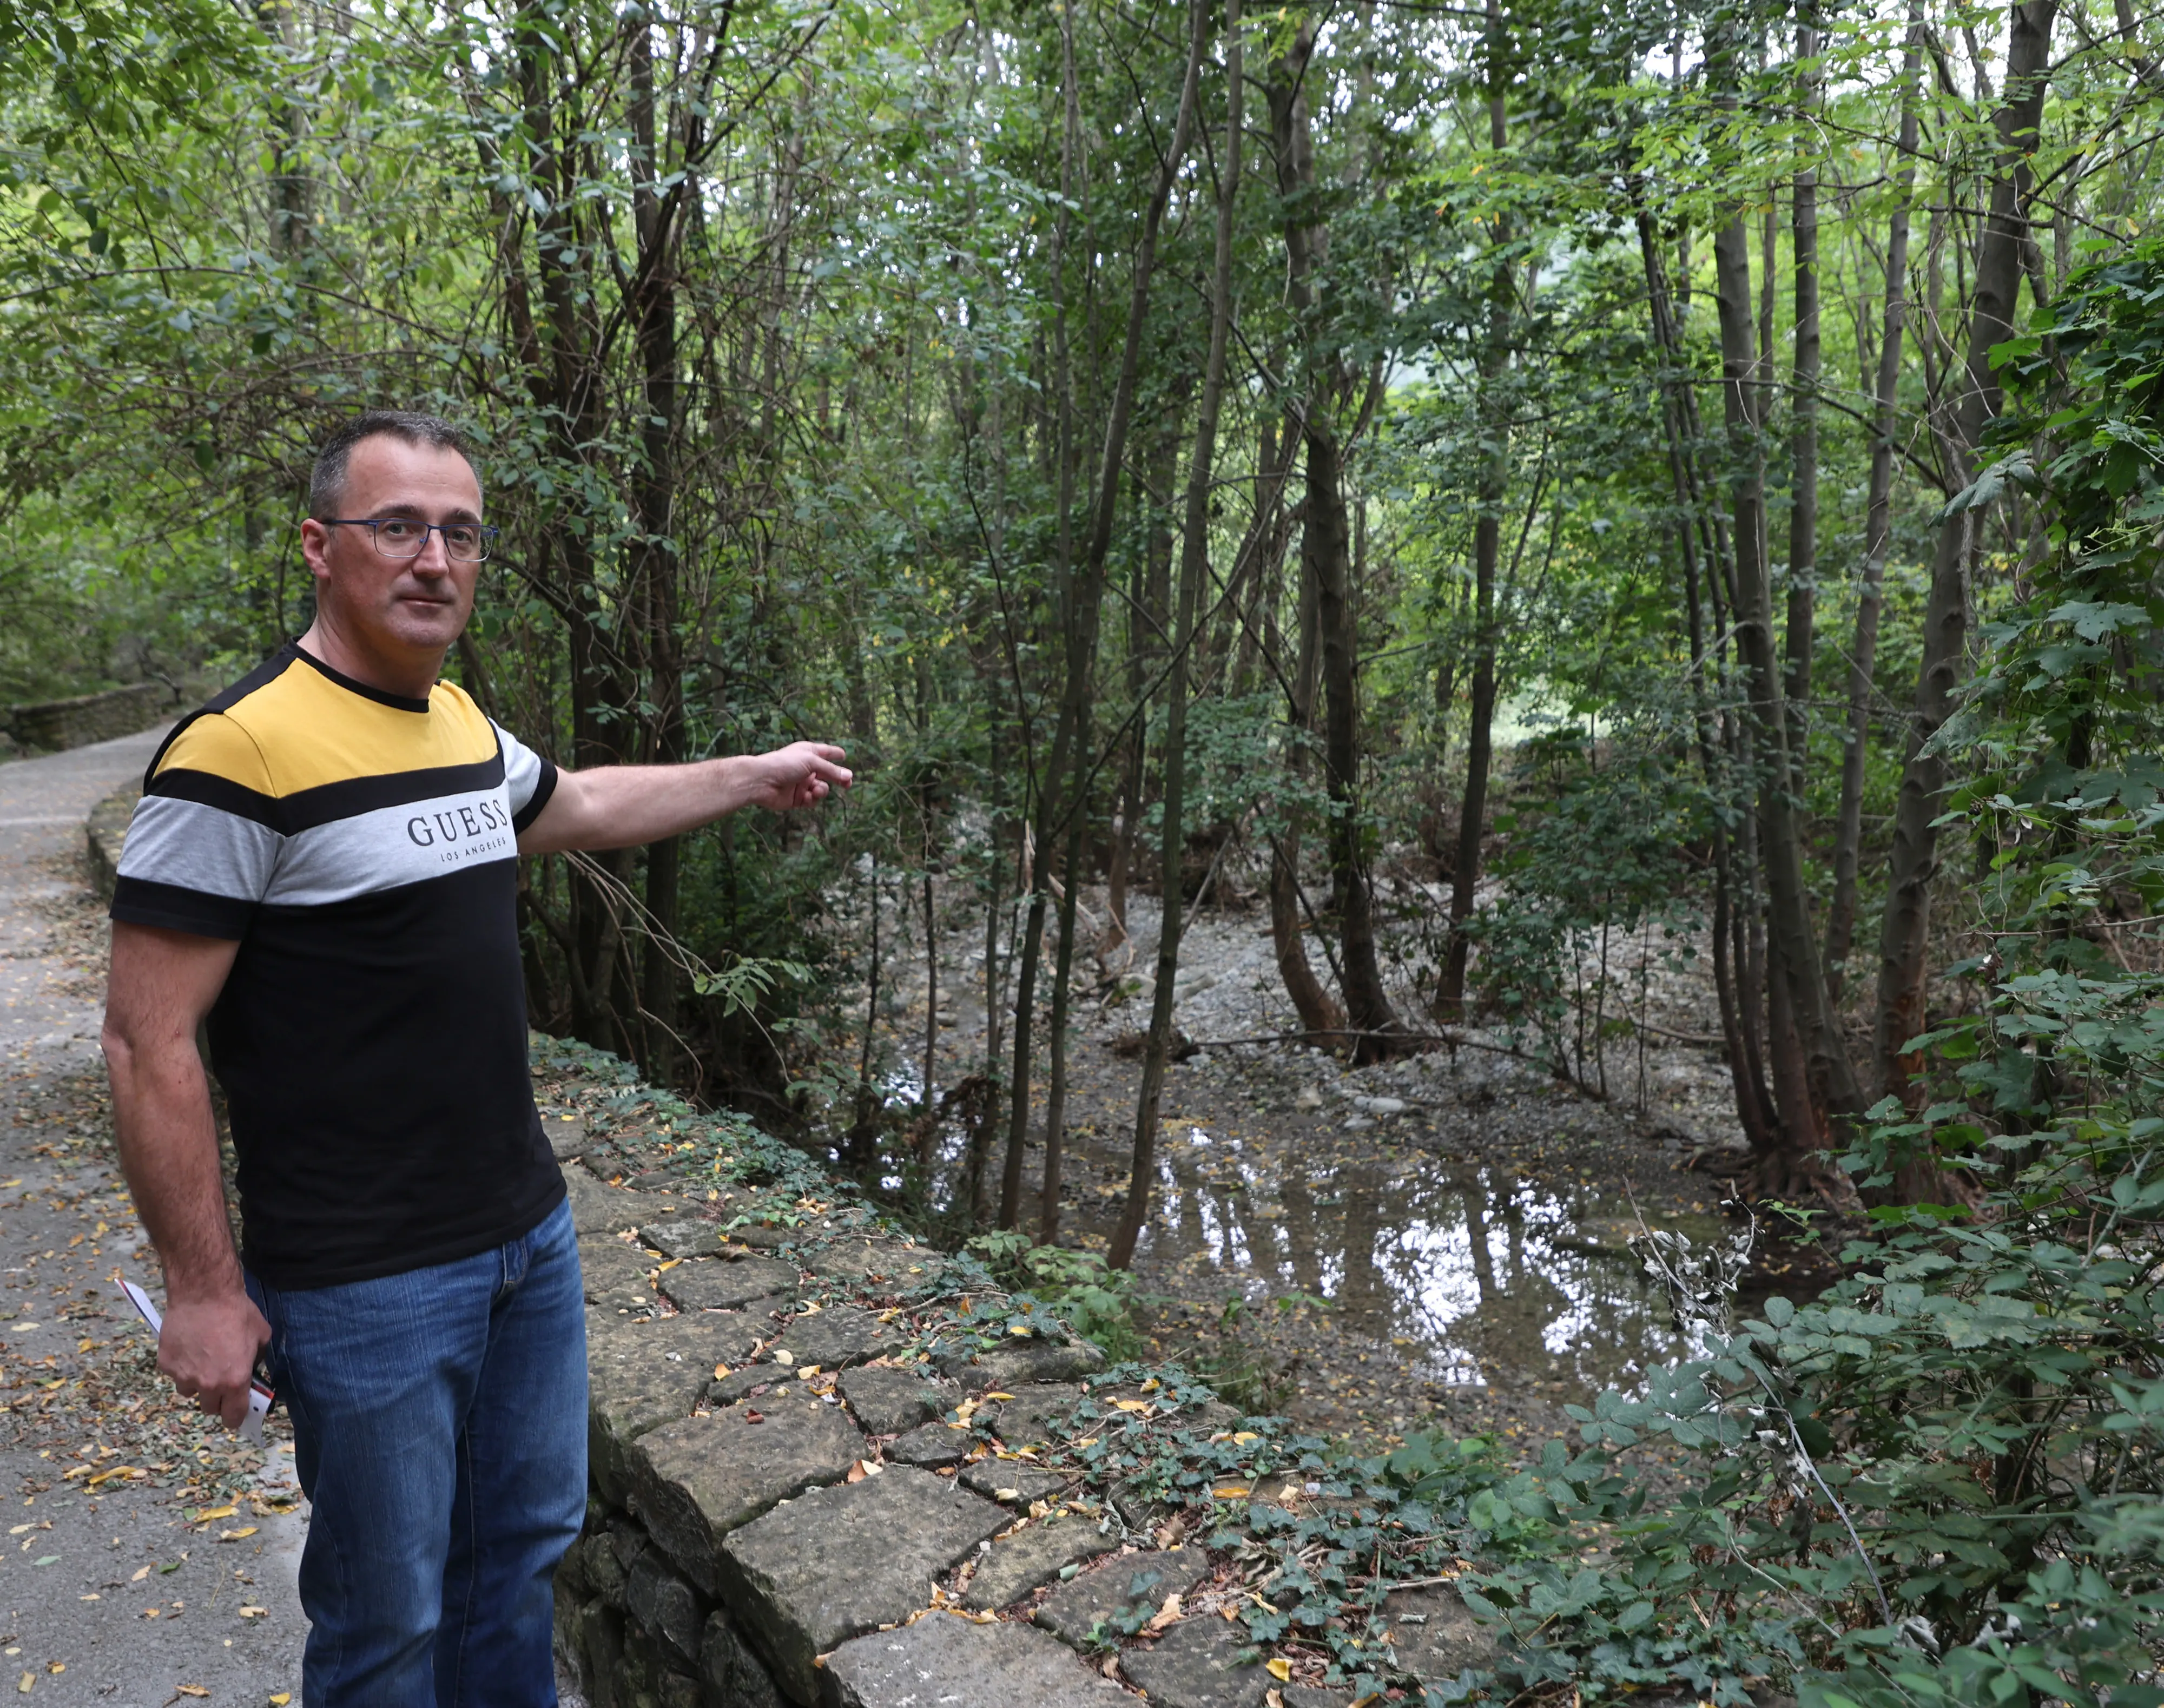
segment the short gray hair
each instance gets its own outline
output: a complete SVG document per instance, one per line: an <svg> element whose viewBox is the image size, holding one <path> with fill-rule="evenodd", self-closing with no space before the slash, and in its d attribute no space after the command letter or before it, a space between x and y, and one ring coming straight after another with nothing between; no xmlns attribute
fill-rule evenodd
<svg viewBox="0 0 2164 1708"><path fill-rule="evenodd" d="M310 516L320 520L334 517L341 507L350 454L355 445L372 437L386 436L414 446L456 451L471 465L473 456L467 437L446 420L426 413L391 410L370 410L345 423L322 445L313 465L309 489Z"/></svg>

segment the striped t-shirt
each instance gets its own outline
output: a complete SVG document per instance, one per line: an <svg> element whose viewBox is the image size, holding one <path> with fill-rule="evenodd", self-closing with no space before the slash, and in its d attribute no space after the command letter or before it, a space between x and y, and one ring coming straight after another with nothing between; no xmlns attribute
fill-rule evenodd
<svg viewBox="0 0 2164 1708"><path fill-rule="evenodd" d="M114 919L239 942L231 974L207 1022L213 1067L227 1095L238 1159L245 1264L270 1286L295 1289L364 1280L470 1256L531 1231L564 1194L532 1100L517 914L516 838L547 803L556 769L496 726L457 686L440 682L421 701L366 687L291 644L177 726L153 759L118 866Z"/></svg>

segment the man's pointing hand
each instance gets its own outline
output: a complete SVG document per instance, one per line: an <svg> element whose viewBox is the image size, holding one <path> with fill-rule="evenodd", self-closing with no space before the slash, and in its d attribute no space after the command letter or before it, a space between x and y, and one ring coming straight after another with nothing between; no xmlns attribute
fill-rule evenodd
<svg viewBox="0 0 2164 1708"><path fill-rule="evenodd" d="M748 803L780 812L811 806L825 798L833 788L848 789L854 780L852 772L839 763L846 755L843 748L827 744L799 742L762 755L741 757L737 762L743 769Z"/></svg>

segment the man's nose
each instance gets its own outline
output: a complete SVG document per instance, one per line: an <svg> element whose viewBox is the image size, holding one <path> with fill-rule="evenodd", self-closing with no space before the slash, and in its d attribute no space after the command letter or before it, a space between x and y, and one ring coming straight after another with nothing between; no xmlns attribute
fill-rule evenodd
<svg viewBox="0 0 2164 1708"><path fill-rule="evenodd" d="M441 532L432 529L425 537L423 549L417 557L411 560L414 573L434 576L448 575L450 572L450 562L444 538Z"/></svg>

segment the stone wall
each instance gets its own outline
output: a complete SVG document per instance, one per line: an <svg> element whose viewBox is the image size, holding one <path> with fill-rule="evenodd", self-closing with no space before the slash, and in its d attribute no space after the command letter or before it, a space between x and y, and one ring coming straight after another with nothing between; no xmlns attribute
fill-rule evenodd
<svg viewBox="0 0 2164 1708"><path fill-rule="evenodd" d="M131 784L109 796L93 810L86 824L87 860L93 889L102 900L111 901L129 823L142 791L139 785Z"/></svg>
<svg viewBox="0 0 2164 1708"><path fill-rule="evenodd" d="M130 734L147 728L171 712L176 702L173 692L161 683L149 682L66 699L9 706L0 715L0 726L19 746L34 750L58 751Z"/></svg>
<svg viewBox="0 0 2164 1708"><path fill-rule="evenodd" d="M1274 1476L1269 1488L1202 1485L1186 1496L1092 1474L1100 1435L1139 1438L1143 1423L1193 1444L1258 1439L1206 1390L1120 1378L1095 1348L1036 1311L956 1295L985 1290L985 1274L879 1227L865 1211L796 1196L793 1227L748 1218L763 1195L718 1190L691 1169L672 1175L667 1143L640 1154L607 1142L606 1106L548 1122L575 1211L588 1296L591 1483L587 1526L556 1582L558 1654L595 1708L1113 1708L1141 1695L1166 1708L1353 1708L1354 1693L1295 1679L1294 1660L1258 1651L1240 1618L1258 1598L1229 1540L1250 1500L1312 1511L1320 1484ZM1399 1667L1413 1679L1449 1679L1494 1653L1453 1590L1431 1579L1387 1598ZM1312 1644L1286 1652L1312 1679L1320 1674Z"/></svg>

